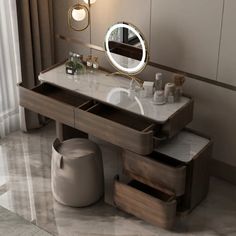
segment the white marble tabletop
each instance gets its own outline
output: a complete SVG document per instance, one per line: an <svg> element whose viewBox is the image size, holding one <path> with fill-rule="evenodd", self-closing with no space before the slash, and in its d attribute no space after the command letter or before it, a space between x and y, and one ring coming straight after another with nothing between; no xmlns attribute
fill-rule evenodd
<svg viewBox="0 0 236 236"><path fill-rule="evenodd" d="M73 76L65 74L65 65L61 65L51 70L46 72L39 75L39 80L43 82L47 82L74 91L92 98L97 100L103 102L114 105L120 108L127 110L136 114L142 115L159 123L164 123L175 113L188 103L190 99L186 97L182 97L179 102L173 103L174 104L154 105L152 101L154 98L142 98L140 90L139 92L131 91L129 90L130 84L130 80L119 76L107 76L105 72L100 70L96 72L92 73L87 72L86 74Z"/></svg>
<svg viewBox="0 0 236 236"><path fill-rule="evenodd" d="M190 162L191 160L209 144L210 140L206 138L202 137L190 132L186 131L182 131L176 136L168 141L168 143L164 143L160 145L156 151L166 155L183 162L186 163Z"/></svg>

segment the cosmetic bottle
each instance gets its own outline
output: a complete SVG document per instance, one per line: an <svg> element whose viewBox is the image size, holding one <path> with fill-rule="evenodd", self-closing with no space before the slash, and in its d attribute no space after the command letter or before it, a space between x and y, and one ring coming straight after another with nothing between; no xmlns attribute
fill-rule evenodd
<svg viewBox="0 0 236 236"><path fill-rule="evenodd" d="M93 70L96 71L99 69L98 57L94 57L93 64Z"/></svg>
<svg viewBox="0 0 236 236"><path fill-rule="evenodd" d="M154 87L154 92L157 91L159 91L163 89L163 82L162 73L157 73L155 78Z"/></svg>
<svg viewBox="0 0 236 236"><path fill-rule="evenodd" d="M184 75L180 75L178 74L174 76L175 92L175 101L178 101L176 102L180 101L183 91L183 85L185 81L185 77Z"/></svg>
<svg viewBox="0 0 236 236"><path fill-rule="evenodd" d="M154 83L149 81L144 81L143 86L143 90L141 92L141 96L144 98L149 98L153 96L153 91Z"/></svg>
<svg viewBox="0 0 236 236"><path fill-rule="evenodd" d="M69 54L69 60L67 61L65 67L66 65L66 73L70 75L74 75L76 70L76 66L74 60L74 55L71 51Z"/></svg>
<svg viewBox="0 0 236 236"><path fill-rule="evenodd" d="M88 72L93 73L93 66L92 55L89 55L86 61L86 64Z"/></svg>
<svg viewBox="0 0 236 236"><path fill-rule="evenodd" d="M166 103L166 100L164 94L164 90L159 90L155 91L153 99L153 103L156 105L162 105Z"/></svg>
<svg viewBox="0 0 236 236"><path fill-rule="evenodd" d="M174 103L175 101L175 84L173 83L168 83L165 85L165 89L164 94L167 102L170 103Z"/></svg>
<svg viewBox="0 0 236 236"><path fill-rule="evenodd" d="M83 56L78 54L74 55L75 59L76 71L75 73L78 75L80 74L84 74L86 72L86 68L84 64L83 63Z"/></svg>

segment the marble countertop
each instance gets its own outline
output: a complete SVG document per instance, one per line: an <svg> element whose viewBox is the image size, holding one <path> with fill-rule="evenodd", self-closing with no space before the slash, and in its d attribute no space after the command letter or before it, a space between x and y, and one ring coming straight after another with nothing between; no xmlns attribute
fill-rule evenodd
<svg viewBox="0 0 236 236"><path fill-rule="evenodd" d="M164 143L160 145L156 151L160 153L164 154L185 163L191 162L190 161L209 144L210 140L208 139L195 134L187 131L182 131L176 136L168 141L168 143Z"/></svg>
<svg viewBox="0 0 236 236"><path fill-rule="evenodd" d="M130 80L126 78L119 76L107 76L106 72L100 70L96 72L92 73L87 72L86 74L73 76L65 74L65 65L60 65L60 66L39 75L39 80L43 82L47 82L79 93L90 97L99 101L114 105L118 107L134 113L140 115L144 116L159 123L165 123L169 118L183 107L190 102L190 99L186 97L182 97L179 102L173 103L174 104L154 105L152 101L154 98L143 98L140 91L137 92L129 90L130 84Z"/></svg>

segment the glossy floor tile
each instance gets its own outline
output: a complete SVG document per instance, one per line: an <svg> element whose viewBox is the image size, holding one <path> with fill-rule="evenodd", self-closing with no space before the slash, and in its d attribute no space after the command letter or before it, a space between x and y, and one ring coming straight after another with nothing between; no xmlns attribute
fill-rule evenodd
<svg viewBox="0 0 236 236"><path fill-rule="evenodd" d="M135 236L174 235L227 235L231 236L236 235L236 187L223 181L213 178L211 180L210 191L206 200L188 216L184 217L178 218L176 226L172 232L163 230L157 227L152 226L136 218L122 212L106 204L102 201L90 207L78 209L62 206L53 199L51 191L50 179L51 144L55 136L55 127L51 124L42 129L27 133L17 132L0 141L0 205L14 212L47 231L55 235L68 236L99 236L103 235L108 236Z"/></svg>
<svg viewBox="0 0 236 236"><path fill-rule="evenodd" d="M39 236L49 236L52 234L50 234L36 226L19 216L14 213L11 212L2 207L0 207L0 236L28 236L32 235Z"/></svg>

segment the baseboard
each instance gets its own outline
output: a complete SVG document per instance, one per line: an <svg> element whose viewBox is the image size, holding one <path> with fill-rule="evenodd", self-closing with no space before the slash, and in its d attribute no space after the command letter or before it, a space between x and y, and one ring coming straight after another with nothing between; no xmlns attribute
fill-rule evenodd
<svg viewBox="0 0 236 236"><path fill-rule="evenodd" d="M215 159L211 159L210 164L210 171L211 175L225 180L235 185L236 185L236 166L233 166L223 162L219 161Z"/></svg>

